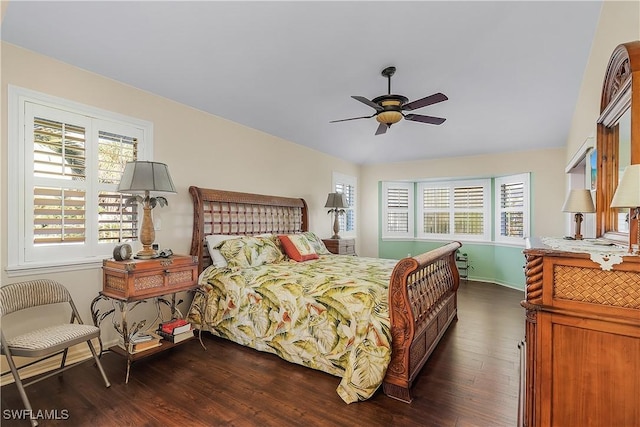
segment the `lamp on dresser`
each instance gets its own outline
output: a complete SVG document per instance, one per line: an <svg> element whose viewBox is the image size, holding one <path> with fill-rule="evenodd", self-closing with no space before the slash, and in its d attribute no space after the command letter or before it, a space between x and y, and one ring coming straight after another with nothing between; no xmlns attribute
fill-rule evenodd
<svg viewBox="0 0 640 427"><path fill-rule="evenodd" d="M152 218L151 211L156 205L164 206L168 204L166 198L157 196L153 197L149 196L151 192L157 192L176 193L176 191L166 164L162 163L147 161L135 161L131 162L127 162L121 179L117 191L128 194L143 193L144 197L140 195L135 195L126 199L126 203L138 203L142 204L143 210L142 224L140 234L140 241L144 247L136 254L136 258L145 259L157 258L158 254L152 247L155 237L155 231Z"/></svg>
<svg viewBox="0 0 640 427"><path fill-rule="evenodd" d="M635 219L639 222L636 227L637 232L636 241L638 248L634 254L640 255L640 164L635 164L627 166L623 173L622 178L616 190L610 206L613 208L631 208L633 211L629 218L629 224L631 219ZM633 253L631 234L629 235L629 253Z"/></svg>
<svg viewBox="0 0 640 427"><path fill-rule="evenodd" d="M348 208L348 204L345 195L341 193L329 193L325 206L325 208L330 208L329 213L334 213L334 223L333 227L334 235L330 238L335 239L340 239L339 232L339 215L344 214L345 212L344 208Z"/></svg>
<svg viewBox="0 0 640 427"><path fill-rule="evenodd" d="M582 240L583 237L581 233L581 224L583 220L583 213L591 213L596 212L590 190L586 189L572 189L562 209L563 212L574 213L575 227L575 235L572 237L576 240Z"/></svg>

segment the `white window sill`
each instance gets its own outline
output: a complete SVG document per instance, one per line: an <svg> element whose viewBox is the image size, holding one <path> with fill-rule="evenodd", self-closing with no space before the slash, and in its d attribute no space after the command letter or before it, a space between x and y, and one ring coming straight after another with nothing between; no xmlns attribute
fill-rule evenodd
<svg viewBox="0 0 640 427"><path fill-rule="evenodd" d="M103 258L89 258L91 259L64 261L54 263L34 263L26 265L11 265L6 268L7 276L10 277L17 277L41 274L46 274L50 273L63 272L101 268L103 264Z"/></svg>
<svg viewBox="0 0 640 427"><path fill-rule="evenodd" d="M418 242L444 242L459 241L466 245L474 244L483 245L488 245L510 247L514 247L525 248L526 241L523 238L522 241L506 242L502 241L480 240L476 240L462 239L454 237L439 238L405 237L383 237L381 241L386 242L413 241Z"/></svg>

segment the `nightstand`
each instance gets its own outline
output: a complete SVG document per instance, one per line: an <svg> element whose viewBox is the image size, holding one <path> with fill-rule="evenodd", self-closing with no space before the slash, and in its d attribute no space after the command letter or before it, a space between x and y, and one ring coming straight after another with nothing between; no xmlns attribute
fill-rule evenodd
<svg viewBox="0 0 640 427"><path fill-rule="evenodd" d="M128 313L140 304L152 298L169 307L172 319L180 312L175 308L181 301L176 302L176 293L186 291L199 292L198 280L198 263L196 257L180 255L173 255L167 258L143 259L135 259L124 261L117 261L113 259L107 259L103 261L103 289L90 305L94 325L99 326L108 315L115 315L116 306L120 312L120 317L119 321L114 320L113 324L122 340L122 346L113 346L108 349L127 358L127 367L125 383L128 382L131 363L137 360L168 349L185 342L173 343L166 340L161 340L161 345L135 353L128 352L130 336L139 330L152 329L158 325L147 325L145 320L129 324L127 320ZM101 312L97 305L100 300L112 300L111 308ZM100 338L100 350L102 354L102 342ZM200 343L204 347L200 334Z"/></svg>
<svg viewBox="0 0 640 427"><path fill-rule="evenodd" d="M103 261L103 295L117 299L132 301L169 294L190 289L197 286L198 267L197 258L191 256L173 255L167 258L143 259L133 259L125 261L117 261L113 259L107 259Z"/></svg>
<svg viewBox="0 0 640 427"><path fill-rule="evenodd" d="M345 238L341 239L323 239L324 244L331 253L341 255L349 255L356 256L355 245L355 239L349 238Z"/></svg>

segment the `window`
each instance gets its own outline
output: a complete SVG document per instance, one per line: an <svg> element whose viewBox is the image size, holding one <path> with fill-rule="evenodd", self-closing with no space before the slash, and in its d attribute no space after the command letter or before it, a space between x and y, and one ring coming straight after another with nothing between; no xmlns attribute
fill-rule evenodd
<svg viewBox="0 0 640 427"><path fill-rule="evenodd" d="M520 174L495 179L495 240L501 242L510 243L522 243L523 238L529 236L529 174Z"/></svg>
<svg viewBox="0 0 640 427"><path fill-rule="evenodd" d="M356 196L357 178L335 172L333 174L333 187L335 192L345 194L347 201L349 207L345 209L345 214L339 216L339 223L341 235L346 236L355 237L356 233Z"/></svg>
<svg viewBox="0 0 640 427"><path fill-rule="evenodd" d="M439 239L490 240L491 233L490 226L490 180L475 180L471 181L431 182L418 183L418 231L417 236L420 238Z"/></svg>
<svg viewBox="0 0 640 427"><path fill-rule="evenodd" d="M110 255L115 243L125 240L136 240L138 232L138 209L136 205L123 206L123 195L116 191L125 163L151 154L151 124L23 89L9 86L9 189L9 218L10 241L17 242L15 249L9 252L9 271L60 265L100 261Z"/></svg>
<svg viewBox="0 0 640 427"><path fill-rule="evenodd" d="M416 182L382 182L382 239L410 239L414 238L436 240L491 241L505 243L523 245L525 237L529 236L529 173L496 178ZM414 209L414 186L416 208Z"/></svg>
<svg viewBox="0 0 640 427"><path fill-rule="evenodd" d="M382 205L382 232L383 238L414 238L414 233L413 218L414 184L405 182L384 182L382 188L382 196L383 200Z"/></svg>

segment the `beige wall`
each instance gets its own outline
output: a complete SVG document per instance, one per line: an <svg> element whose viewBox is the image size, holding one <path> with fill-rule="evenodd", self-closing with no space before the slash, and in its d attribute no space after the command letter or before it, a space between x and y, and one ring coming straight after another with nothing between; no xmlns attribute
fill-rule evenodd
<svg viewBox="0 0 640 427"><path fill-rule="evenodd" d="M596 33L592 45L589 60L583 76L579 76L582 82L567 143L567 147L565 156L567 163L573 157L587 138L592 137L595 145L596 127L596 121L600 113L600 100L604 75L611 55L616 46L623 43L640 39L640 1L605 1L603 4Z"/></svg>
<svg viewBox="0 0 640 427"><path fill-rule="evenodd" d="M212 188L306 198L310 210L310 228L323 237L329 237L332 223L324 208L327 194L331 189L333 171L358 177L359 166L211 115L6 43L2 43L2 120L0 177L2 188L0 218L7 218L7 85L10 84L118 113L154 122L154 160L168 163L178 194L168 195L169 207L154 209L154 217L161 220L161 229L156 232L156 241L163 247L170 247L177 253L189 253L192 224L192 209L188 186L194 185ZM85 321L90 321L89 304L101 288L101 268L46 275L63 283L69 287ZM8 277L6 271L9 242L2 237L1 279L3 284L40 277ZM2 220L0 231L2 236L7 236L7 222Z"/></svg>

